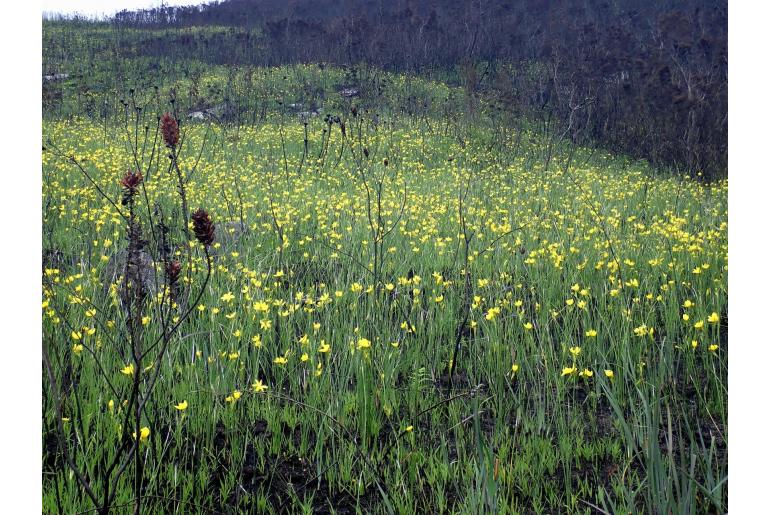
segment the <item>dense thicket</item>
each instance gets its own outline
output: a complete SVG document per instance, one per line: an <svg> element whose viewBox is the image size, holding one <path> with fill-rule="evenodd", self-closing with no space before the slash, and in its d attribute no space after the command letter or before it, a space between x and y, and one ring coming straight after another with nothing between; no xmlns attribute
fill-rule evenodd
<svg viewBox="0 0 770 515"><path fill-rule="evenodd" d="M533 119L580 143L588 142L689 171L703 171L707 178L727 174L727 1L694 0L651 2L640 0L556 0L430 0L417 2L405 0L230 0L194 7L170 7L117 14L112 21L115 27L157 28L213 25L239 28L231 32L204 36L159 37L143 45L139 52L156 56L176 52L219 63L271 65L296 62L367 63L391 70L421 73L448 70L470 95L492 94L501 107Z"/></svg>

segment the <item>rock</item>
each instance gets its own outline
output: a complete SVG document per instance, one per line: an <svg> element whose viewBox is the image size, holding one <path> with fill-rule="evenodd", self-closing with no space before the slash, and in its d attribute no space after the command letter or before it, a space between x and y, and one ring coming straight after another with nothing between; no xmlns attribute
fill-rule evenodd
<svg viewBox="0 0 770 515"><path fill-rule="evenodd" d="M349 88L344 88L339 91L340 95L347 98L357 97L360 96L360 90L356 88L351 87Z"/></svg>
<svg viewBox="0 0 770 515"><path fill-rule="evenodd" d="M304 122L312 118L319 116L319 113L316 111L305 111L298 113L298 116L300 120L300 121Z"/></svg>
<svg viewBox="0 0 770 515"><path fill-rule="evenodd" d="M200 121L206 120L209 116L203 111L195 111L188 114L188 118L192 120L202 120Z"/></svg>
<svg viewBox="0 0 770 515"><path fill-rule="evenodd" d="M238 221L228 221L216 225L215 240L221 244L221 249L228 250L235 247L244 235L248 232L246 227Z"/></svg>
<svg viewBox="0 0 770 515"><path fill-rule="evenodd" d="M151 255L143 249L137 252L136 262L137 264L137 274L138 280L147 294L152 294L156 292L156 282L154 261ZM102 279L104 286L105 292L109 292L110 285L116 281L126 273L126 266L129 254L128 249L124 249L111 256L102 274ZM125 303L126 297L121 280L119 287L121 291L121 300ZM158 272L157 279L158 286L163 283L163 274Z"/></svg>
<svg viewBox="0 0 770 515"><path fill-rule="evenodd" d="M192 111L188 113L188 118L192 120L198 120L200 121L212 118L219 120L231 120L236 118L238 114L238 111L236 107L225 104L219 104L212 107L200 110Z"/></svg>
<svg viewBox="0 0 770 515"><path fill-rule="evenodd" d="M65 73L57 73L55 74L47 75L43 75L42 79L47 82L65 80L69 78L69 74Z"/></svg>

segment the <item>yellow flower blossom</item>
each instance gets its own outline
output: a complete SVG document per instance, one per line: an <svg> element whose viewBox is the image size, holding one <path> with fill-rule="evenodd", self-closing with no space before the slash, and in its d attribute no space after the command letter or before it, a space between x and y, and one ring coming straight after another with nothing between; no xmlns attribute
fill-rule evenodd
<svg viewBox="0 0 770 515"><path fill-rule="evenodd" d="M147 427L143 427L141 428L140 429L140 434L139 441L142 442L147 441L151 433L149 428ZM133 432L132 435L135 440L136 438L136 432Z"/></svg>
<svg viewBox="0 0 770 515"><path fill-rule="evenodd" d="M257 393L261 393L267 390L268 386L263 383L262 380L257 379L252 385L252 387L253 391Z"/></svg>
<svg viewBox="0 0 770 515"><path fill-rule="evenodd" d="M233 404L239 400L242 395L242 393L238 390L234 390L233 393L225 398L225 401L229 403Z"/></svg>

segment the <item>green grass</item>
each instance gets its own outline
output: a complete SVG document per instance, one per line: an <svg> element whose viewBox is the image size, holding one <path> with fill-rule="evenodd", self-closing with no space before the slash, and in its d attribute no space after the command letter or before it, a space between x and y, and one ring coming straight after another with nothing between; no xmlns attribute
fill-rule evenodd
<svg viewBox="0 0 770 515"><path fill-rule="evenodd" d="M395 109L402 100L394 97L375 128L372 111L353 117L342 102L326 111L344 118L347 138L343 150L340 125L332 125L327 157L319 159L329 127L318 117L308 123L309 157L303 159L304 126L272 104L264 119L238 128L186 123L179 167L191 177L186 189L190 208L206 207L218 229L212 275L196 308L173 336L161 361L148 356L140 366L160 370L141 422L152 434L140 445L146 510L153 512L259 512L292 511L478 513L482 512L589 513L594 505L608 512L723 512L727 504L727 184L656 176L644 165L598 151L559 147L546 170L547 139L532 132L503 131L483 112L473 119L432 112L411 116ZM129 149L136 134L119 123L76 118L72 121L43 121L43 237L48 263L43 275L43 332L57 384L67 387L62 406L69 451L101 496L101 475L116 451L132 379L119 371L130 362L126 316L103 271L126 242L126 224L76 166L56 154L74 155L109 198L120 204L119 178L136 164ZM193 262L187 262L176 181L161 143L152 155L153 128L139 160L147 188L136 201L145 238L162 209L194 299L203 285L207 265L200 245L193 244ZM44 512L77 512L94 508L56 450L55 396L47 379L43 386ZM179 317L185 310L156 300L147 304L139 338L146 346L161 337L161 313ZM269 101L297 96L280 90L280 84L302 84L278 70L258 71L279 89L264 92ZM114 506L133 503L133 461L118 483ZM224 234L242 218L249 230L235 242ZM460 327L461 338L454 378L447 373ZM307 81L330 90L336 81L318 76ZM422 85L438 98L452 92L426 82ZM403 91L405 78L393 78L392 92ZM258 394L250 386L259 379L269 388ZM160 100L146 110L164 110ZM173 407L188 400L185 412Z"/></svg>

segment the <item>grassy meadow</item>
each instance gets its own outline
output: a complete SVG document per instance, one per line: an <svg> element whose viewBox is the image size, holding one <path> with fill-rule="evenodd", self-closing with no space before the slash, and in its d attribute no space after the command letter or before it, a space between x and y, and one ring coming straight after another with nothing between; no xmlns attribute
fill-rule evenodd
<svg viewBox="0 0 770 515"><path fill-rule="evenodd" d="M174 149L164 144L159 116L176 107L159 101L101 120L77 112L43 119L43 224L42 323L47 362L43 387L43 512L81 513L99 507L94 500L109 499L114 512L130 511L140 490L143 511L154 513L722 513L727 504L727 180L712 183L655 172L646 163L544 137L534 124L504 125L484 107L461 117L462 92L422 80L420 98L433 95L433 108L413 113L395 108L412 90L377 107L343 99L317 116L297 115L284 107L300 94L275 87L263 117L238 125L179 118L181 139ZM125 262L147 255L145 297L137 301ZM215 227L211 246L196 240L190 212L205 208ZM409 78L392 76L383 90L399 92L415 87ZM119 183L129 169L142 172L141 185L131 191ZM181 264L178 280L169 280L168 262Z"/></svg>

